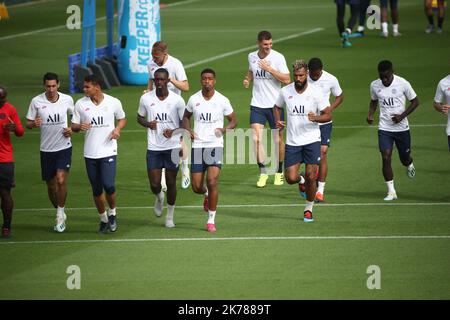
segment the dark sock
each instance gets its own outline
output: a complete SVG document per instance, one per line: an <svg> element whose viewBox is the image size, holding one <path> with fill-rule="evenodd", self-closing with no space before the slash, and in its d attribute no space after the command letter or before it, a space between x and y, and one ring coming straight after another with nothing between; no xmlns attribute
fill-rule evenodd
<svg viewBox="0 0 450 320"><path fill-rule="evenodd" d="M445 17L438 17L438 28L442 29L444 18Z"/></svg>
<svg viewBox="0 0 450 320"><path fill-rule="evenodd" d="M6 228L10 229L11 225L11 220L7 219L5 219L3 225L4 228Z"/></svg>
<svg viewBox="0 0 450 320"><path fill-rule="evenodd" d="M434 20L433 15L429 15L431 16L427 16L428 21L430 25L434 25Z"/></svg>
<svg viewBox="0 0 450 320"><path fill-rule="evenodd" d="M280 161L279 164L278 171L276 172L281 173L282 173L283 163L283 161Z"/></svg>
<svg viewBox="0 0 450 320"><path fill-rule="evenodd" d="M266 174L267 171L266 170L264 163L258 163L258 166L260 170L260 174Z"/></svg>

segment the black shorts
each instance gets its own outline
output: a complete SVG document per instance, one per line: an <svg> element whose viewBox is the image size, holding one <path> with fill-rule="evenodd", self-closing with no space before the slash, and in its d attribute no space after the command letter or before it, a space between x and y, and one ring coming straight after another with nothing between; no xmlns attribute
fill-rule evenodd
<svg viewBox="0 0 450 320"><path fill-rule="evenodd" d="M8 188L6 189L12 188L15 186L14 175L14 163L12 162L9 162L5 163L0 163L0 188Z"/></svg>

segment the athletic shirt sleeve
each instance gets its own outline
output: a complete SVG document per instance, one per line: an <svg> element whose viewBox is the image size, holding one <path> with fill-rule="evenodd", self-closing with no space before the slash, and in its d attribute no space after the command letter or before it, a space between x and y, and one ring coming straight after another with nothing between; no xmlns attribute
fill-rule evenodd
<svg viewBox="0 0 450 320"><path fill-rule="evenodd" d="M330 104L328 100L323 97L321 96L323 95L317 95L316 98L316 104L318 108L319 111L323 111L325 109L330 106Z"/></svg>
<svg viewBox="0 0 450 320"><path fill-rule="evenodd" d="M115 98L115 110L114 114L116 119L120 120L125 118L125 113L123 109L122 105L119 99Z"/></svg>
<svg viewBox="0 0 450 320"><path fill-rule="evenodd" d="M141 96L138 109L138 115L140 115L142 117L146 117L147 113L147 110L145 106L145 100L144 96L145 95Z"/></svg>
<svg viewBox="0 0 450 320"><path fill-rule="evenodd" d="M21 136L24 134L24 129L21 122L16 109L15 108L11 108L10 111L11 116L11 120L13 121L16 126L16 128L14 132L16 136L20 137Z"/></svg>
<svg viewBox="0 0 450 320"><path fill-rule="evenodd" d="M277 67L276 69L280 72L284 74L288 74L290 73L288 68L287 65L285 57L281 54L279 54L279 59L277 59L278 63Z"/></svg>
<svg viewBox="0 0 450 320"><path fill-rule="evenodd" d="M186 106L184 101L182 97L180 96L177 97L180 99L177 99L177 109L180 122L183 118L184 113Z"/></svg>
<svg viewBox="0 0 450 320"><path fill-rule="evenodd" d="M370 92L371 100L374 101L378 100L378 97L375 91L375 82L372 82L370 86Z"/></svg>
<svg viewBox="0 0 450 320"><path fill-rule="evenodd" d="M30 103L26 117L29 120L34 120L36 119L37 111L35 105L35 98L33 98Z"/></svg>
<svg viewBox="0 0 450 320"><path fill-rule="evenodd" d="M193 96L191 96L188 101L187 105L186 106L186 110L191 113L193 113Z"/></svg>
<svg viewBox="0 0 450 320"><path fill-rule="evenodd" d="M69 114L69 115L73 115L74 111L74 102L72 97L68 96L69 101L68 105L67 110Z"/></svg>
<svg viewBox="0 0 450 320"><path fill-rule="evenodd" d="M417 95L413 89L410 83L406 80L404 80L404 84L403 85L404 89L404 93L407 99L410 101L417 97Z"/></svg>
<svg viewBox="0 0 450 320"><path fill-rule="evenodd" d="M185 70L181 61L177 60L175 74L175 78L179 81L185 81L187 80L187 76Z"/></svg>
<svg viewBox="0 0 450 320"><path fill-rule="evenodd" d="M80 124L81 122L81 111L80 100L78 100L76 104L75 104L73 116L71 122L76 124Z"/></svg>
<svg viewBox="0 0 450 320"><path fill-rule="evenodd" d="M285 105L285 103L283 95L283 90L281 90L276 100L275 105L280 108L283 108Z"/></svg>
<svg viewBox="0 0 450 320"><path fill-rule="evenodd" d="M224 99L223 114L224 116L228 116L232 114L233 113L233 109L230 102L228 98L225 97Z"/></svg>
<svg viewBox="0 0 450 320"><path fill-rule="evenodd" d="M333 77L332 85L331 89L331 93L332 93L334 97L337 97L341 95L343 91L342 90L339 83L338 79L335 77Z"/></svg>
<svg viewBox="0 0 450 320"><path fill-rule="evenodd" d="M439 103L443 102L444 98L443 81L441 80L438 85L436 89L436 91L434 99L435 102Z"/></svg>

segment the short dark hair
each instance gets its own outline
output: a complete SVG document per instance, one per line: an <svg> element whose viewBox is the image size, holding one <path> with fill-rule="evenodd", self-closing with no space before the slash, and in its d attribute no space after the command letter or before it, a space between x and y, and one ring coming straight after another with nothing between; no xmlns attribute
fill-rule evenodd
<svg viewBox="0 0 450 320"><path fill-rule="evenodd" d="M389 71L393 70L393 65L391 61L387 60L383 60L379 62L378 67L378 71L381 72Z"/></svg>
<svg viewBox="0 0 450 320"><path fill-rule="evenodd" d="M268 40L272 39L272 36L270 32L265 30L264 31L260 31L258 34L257 38L259 42L263 41L264 40Z"/></svg>
<svg viewBox="0 0 450 320"><path fill-rule="evenodd" d="M206 73L209 73L213 74L214 78L216 77L216 74L214 70L210 68L206 68L201 71L201 76Z"/></svg>
<svg viewBox="0 0 450 320"><path fill-rule="evenodd" d="M320 58L314 57L315 58L311 58L308 63L308 67L310 71L315 71L324 69L323 68L323 64Z"/></svg>
<svg viewBox="0 0 450 320"><path fill-rule="evenodd" d="M165 73L168 79L169 77L169 73L167 69L163 68L158 68L154 73L154 74L159 73Z"/></svg>
<svg viewBox="0 0 450 320"><path fill-rule="evenodd" d="M85 76L84 81L87 82L92 83L94 85L100 85L98 86L102 87L102 82L100 78L94 74L90 74L90 75Z"/></svg>
<svg viewBox="0 0 450 320"><path fill-rule="evenodd" d="M59 83L59 79L57 74L52 72L47 72L45 75L44 73L43 80L44 85L46 81L55 80L56 80L57 83Z"/></svg>

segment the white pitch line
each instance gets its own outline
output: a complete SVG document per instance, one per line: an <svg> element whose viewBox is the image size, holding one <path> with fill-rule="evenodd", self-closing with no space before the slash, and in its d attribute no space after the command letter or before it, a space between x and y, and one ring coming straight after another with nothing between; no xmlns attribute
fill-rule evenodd
<svg viewBox="0 0 450 320"><path fill-rule="evenodd" d="M338 203L334 204L330 203L319 203L315 205L322 207L326 207L367 206L437 206L450 206L450 202L434 202L428 203L424 202L420 203L389 203L382 202L378 203ZM249 207L247 208L260 207L297 207L304 206L304 203L297 204L243 204L219 205L219 207L224 208L242 208ZM128 206L120 207L119 205L118 210L142 210L153 209L153 206ZM53 208L15 208L14 211L51 211L56 210ZM96 207L67 207L66 209L69 211L96 210ZM177 205L176 208L179 209L194 209L203 208L203 206L195 205Z"/></svg>
<svg viewBox="0 0 450 320"><path fill-rule="evenodd" d="M66 25L60 25L58 26L40 29L22 33L10 35L8 36L0 37L0 41L17 38L27 36L33 35L39 33L57 30L66 28ZM172 7L191 3L200 1L202 0L187 0L185 1L178 2L176 3L168 4L167 7ZM101 21L106 20L106 16L104 16L97 18L96 21Z"/></svg>
<svg viewBox="0 0 450 320"><path fill-rule="evenodd" d="M254 50L257 48L255 44L254 46L251 46L232 51L201 60L194 63L189 64L185 66L185 69L189 69L196 66L209 62L217 60L238 54L244 52L251 51L249 50ZM310 30L309 30L299 33L294 34L274 40L273 43L276 43L296 38L302 36L307 35L318 32L324 30L324 28L315 28Z"/></svg>
<svg viewBox="0 0 450 320"><path fill-rule="evenodd" d="M120 243L153 242L164 242L187 241L237 241L282 240L416 240L439 239L450 239L450 235L403 235L405 236L397 235L387 235L385 236L306 236L284 237L269 236L253 237L231 237L209 238L147 238L125 239L120 239L98 240L94 239L76 240L47 240L25 241L0 241L0 245L36 244L64 244L87 243Z"/></svg>
<svg viewBox="0 0 450 320"><path fill-rule="evenodd" d="M188 4L201 1L202 0L185 0L187 1L182 1L168 4L165 6L170 7L174 7L176 6Z"/></svg>

